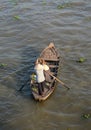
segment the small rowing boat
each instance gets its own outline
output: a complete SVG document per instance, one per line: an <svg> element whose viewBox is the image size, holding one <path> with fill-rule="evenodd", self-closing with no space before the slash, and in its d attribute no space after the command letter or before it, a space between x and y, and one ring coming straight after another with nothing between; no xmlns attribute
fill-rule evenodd
<svg viewBox="0 0 91 130"><path fill-rule="evenodd" d="M58 75L60 62L60 56L58 51L54 45L55 44L51 43L43 50L38 58L43 58L48 66L49 66L50 70L51 71L47 74L49 74L51 78L51 80L50 82L46 80L44 88L44 95L42 96L38 94L38 83L36 81L36 75L33 73L31 76L31 83L30 81L31 91L33 96L35 100L42 101L46 100L54 91L57 85L57 80L55 79Z"/></svg>

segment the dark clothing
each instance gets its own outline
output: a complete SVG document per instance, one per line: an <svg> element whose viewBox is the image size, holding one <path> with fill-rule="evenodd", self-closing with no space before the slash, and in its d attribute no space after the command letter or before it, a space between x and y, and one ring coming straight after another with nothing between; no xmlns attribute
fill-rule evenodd
<svg viewBox="0 0 91 130"><path fill-rule="evenodd" d="M38 83L38 91L39 95L42 95L44 91L45 81L44 81L40 83Z"/></svg>
<svg viewBox="0 0 91 130"><path fill-rule="evenodd" d="M45 79L47 82L51 82L51 76L49 75L50 71L51 70L47 70L45 71L44 69L44 73Z"/></svg>

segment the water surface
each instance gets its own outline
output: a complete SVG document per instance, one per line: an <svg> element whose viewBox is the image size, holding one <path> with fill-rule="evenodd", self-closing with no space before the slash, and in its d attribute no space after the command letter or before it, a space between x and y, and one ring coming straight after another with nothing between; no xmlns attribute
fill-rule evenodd
<svg viewBox="0 0 91 130"><path fill-rule="evenodd" d="M40 130L91 130L91 118L85 119L81 118L83 114L91 114L91 4L90 0L71 0L67 0L63 1L57 0L56 1L52 0L0 0L0 65L3 64L4 66L0 68L0 129L3 130ZM60 54L64 59L61 65L61 72L59 76L60 79L71 88L68 92L61 84L58 84L57 88L52 96L46 101L42 103L35 102L32 98L29 83L28 81L21 93L17 91L29 78L33 70L34 62L41 51L52 41L54 41L55 45L59 50ZM77 62L81 57L87 60L81 63Z"/></svg>

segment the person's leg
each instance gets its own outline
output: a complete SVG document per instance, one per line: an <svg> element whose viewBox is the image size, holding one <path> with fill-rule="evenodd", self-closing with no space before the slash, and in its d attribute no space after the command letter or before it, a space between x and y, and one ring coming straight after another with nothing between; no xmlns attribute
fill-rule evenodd
<svg viewBox="0 0 91 130"><path fill-rule="evenodd" d="M39 95L42 95L42 92L41 83L38 83L38 91Z"/></svg>
<svg viewBox="0 0 91 130"><path fill-rule="evenodd" d="M45 81L41 83L42 92L44 92Z"/></svg>

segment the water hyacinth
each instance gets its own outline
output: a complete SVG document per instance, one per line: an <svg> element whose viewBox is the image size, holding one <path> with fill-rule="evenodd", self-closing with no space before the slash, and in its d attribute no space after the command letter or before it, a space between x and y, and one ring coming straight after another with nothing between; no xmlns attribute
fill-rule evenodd
<svg viewBox="0 0 91 130"><path fill-rule="evenodd" d="M15 18L13 19L20 20L20 17L17 15L13 16Z"/></svg>
<svg viewBox="0 0 91 130"><path fill-rule="evenodd" d="M69 128L67 128L67 130L72 130Z"/></svg>
<svg viewBox="0 0 91 130"><path fill-rule="evenodd" d="M8 65L4 63L0 63L0 68L3 68L7 66Z"/></svg>
<svg viewBox="0 0 91 130"><path fill-rule="evenodd" d="M83 57L80 57L77 61L77 62L82 63L86 61L87 60Z"/></svg>
<svg viewBox="0 0 91 130"><path fill-rule="evenodd" d="M82 114L82 116L80 116L84 119L88 119L91 118L91 114L87 113L89 114Z"/></svg>
<svg viewBox="0 0 91 130"><path fill-rule="evenodd" d="M10 0L11 3L12 1L13 5L18 5L18 2L14 0Z"/></svg>
<svg viewBox="0 0 91 130"><path fill-rule="evenodd" d="M57 9L61 9L64 8L64 5L59 5L58 4Z"/></svg>
<svg viewBox="0 0 91 130"><path fill-rule="evenodd" d="M62 9L68 7L72 6L71 5L71 3L64 3L59 5L58 4L57 9Z"/></svg>
<svg viewBox="0 0 91 130"><path fill-rule="evenodd" d="M46 1L43 1L42 4L45 5L47 4Z"/></svg>

